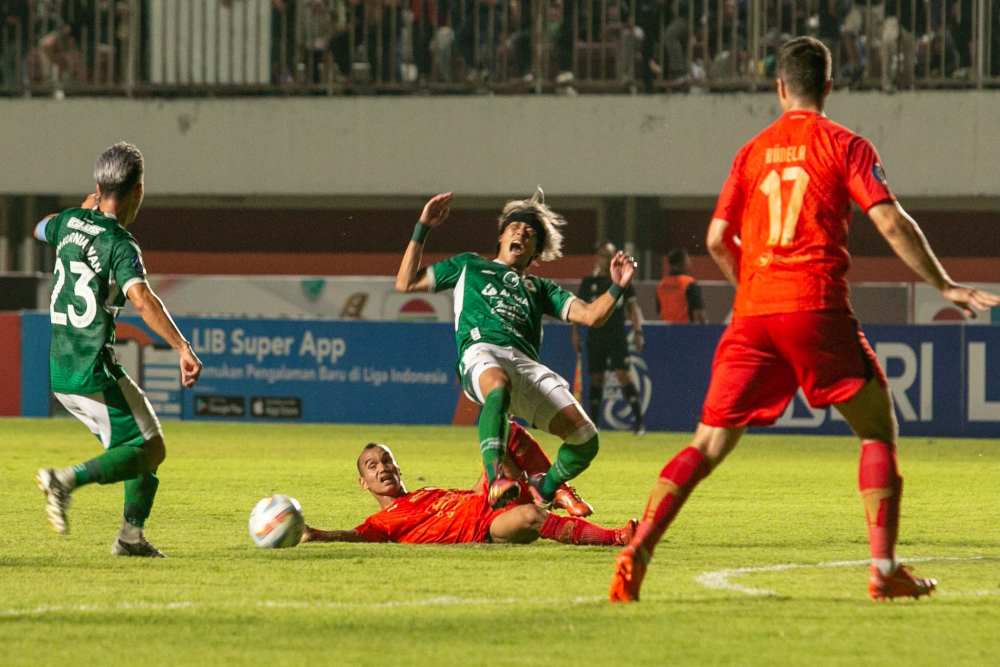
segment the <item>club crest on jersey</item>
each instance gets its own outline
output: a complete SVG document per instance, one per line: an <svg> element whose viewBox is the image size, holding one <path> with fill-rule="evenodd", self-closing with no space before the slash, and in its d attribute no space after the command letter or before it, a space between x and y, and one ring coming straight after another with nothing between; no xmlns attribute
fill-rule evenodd
<svg viewBox="0 0 1000 667"><path fill-rule="evenodd" d="M520 284L520 278L514 271L509 271L503 275L502 281L505 286L511 288L517 288Z"/></svg>
<svg viewBox="0 0 1000 667"><path fill-rule="evenodd" d="M886 174L884 169L880 163L874 163L872 170L872 174L876 181L877 181L883 185L887 185L887 181Z"/></svg>

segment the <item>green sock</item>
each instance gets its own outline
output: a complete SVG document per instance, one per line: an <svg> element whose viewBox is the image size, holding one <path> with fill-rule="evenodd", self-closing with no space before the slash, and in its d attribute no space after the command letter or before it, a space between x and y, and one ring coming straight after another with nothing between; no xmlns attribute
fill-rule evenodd
<svg viewBox="0 0 1000 667"><path fill-rule="evenodd" d="M560 447L555 461L551 466L543 479L540 490L543 497L547 500L551 500L559 486L581 474L590 464L595 457L599 448L598 435L594 435L591 439L582 444L576 444L565 443Z"/></svg>
<svg viewBox="0 0 1000 667"><path fill-rule="evenodd" d="M148 472L148 465L145 451L140 447L120 446L109 449L103 454L89 461L77 465L73 468L77 486L93 483L108 484L131 479Z"/></svg>
<svg viewBox="0 0 1000 667"><path fill-rule="evenodd" d="M146 472L124 482L125 491L124 512L125 521L134 526L142 528L151 511L159 482L154 472Z"/></svg>
<svg viewBox="0 0 1000 667"><path fill-rule="evenodd" d="M496 478L506 444L508 425L508 417L507 412L510 401L510 393L508 387L498 387L489 393L485 400L479 417L478 430L482 459L488 480L491 484Z"/></svg>

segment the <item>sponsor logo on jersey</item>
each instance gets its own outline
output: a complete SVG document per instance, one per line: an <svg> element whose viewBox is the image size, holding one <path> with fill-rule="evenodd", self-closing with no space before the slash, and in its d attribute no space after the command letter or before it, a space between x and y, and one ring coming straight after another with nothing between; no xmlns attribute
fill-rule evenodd
<svg viewBox="0 0 1000 667"><path fill-rule="evenodd" d="M492 270L486 269L481 269L481 273L487 275L496 275L496 272Z"/></svg>
<svg viewBox="0 0 1000 667"><path fill-rule="evenodd" d="M506 272L502 279L504 285L510 288L517 288L520 284L521 280L517 273L510 271Z"/></svg>
<svg viewBox="0 0 1000 667"><path fill-rule="evenodd" d="M66 226L72 229L81 231L92 236L99 234L105 231L104 227L88 223L75 217L71 217Z"/></svg>
<svg viewBox="0 0 1000 667"><path fill-rule="evenodd" d="M489 297L498 296L498 291L495 286L491 284L487 284L481 291L482 295Z"/></svg>

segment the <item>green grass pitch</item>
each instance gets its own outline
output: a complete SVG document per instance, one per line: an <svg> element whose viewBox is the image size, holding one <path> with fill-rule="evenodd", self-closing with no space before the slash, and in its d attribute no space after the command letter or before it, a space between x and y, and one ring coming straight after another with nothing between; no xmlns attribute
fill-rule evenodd
<svg viewBox="0 0 1000 667"><path fill-rule="evenodd" d="M476 479L478 453L472 428L165 423L168 454L148 536L171 557L160 561L116 559L108 551L120 519L121 487L87 487L74 496L69 537L56 536L48 527L32 476L38 466L63 465L93 457L100 448L79 423L58 420L0 420L0 665L83 664L451 665L774 664L998 664L1000 651L1000 442L904 439L899 448L906 485L899 555L919 561L916 572L941 579L939 593L927 600L875 604L867 598L865 565L847 563L867 558L861 504L856 491L856 444L851 438L757 435L747 438L725 464L700 486L657 553L639 604L615 608L604 601L616 550L541 542L528 546L438 546L315 544L276 552L255 549L247 536L247 514L257 499L272 492L286 492L301 500L308 522L323 528L351 528L376 508L373 500L357 488L354 460L364 442L381 439L393 446L410 489L425 485L465 487ZM664 461L686 441L683 434L651 434L642 439L608 432L594 466L578 480L578 490L597 507L596 521L616 525L641 512L646 494ZM546 436L542 442L551 454L558 443Z"/></svg>

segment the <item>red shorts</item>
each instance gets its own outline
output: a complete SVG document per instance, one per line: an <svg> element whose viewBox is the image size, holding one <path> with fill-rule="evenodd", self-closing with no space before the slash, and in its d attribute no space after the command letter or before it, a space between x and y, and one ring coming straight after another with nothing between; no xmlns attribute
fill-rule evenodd
<svg viewBox="0 0 1000 667"><path fill-rule="evenodd" d="M701 421L707 425L726 428L773 424L783 413L800 386L812 407L823 407L848 401L874 376L886 387L886 379L875 354L854 316L849 311L807 311L734 318L720 340L714 357L711 381L704 403Z"/></svg>

